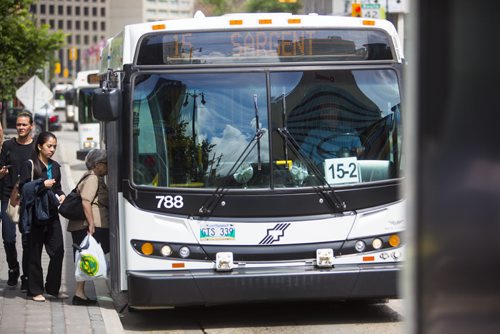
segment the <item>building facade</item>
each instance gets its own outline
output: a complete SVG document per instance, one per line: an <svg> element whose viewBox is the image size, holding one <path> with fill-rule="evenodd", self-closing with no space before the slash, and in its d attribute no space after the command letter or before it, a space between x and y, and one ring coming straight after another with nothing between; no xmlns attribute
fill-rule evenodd
<svg viewBox="0 0 500 334"><path fill-rule="evenodd" d="M61 50L57 51L55 57L58 63L53 70L53 84L60 83L72 83L78 71L96 69L99 62L100 52L105 43L106 39L116 34L127 24L192 16L194 12L194 6L195 0L40 0L31 5L30 11L32 12L37 25L48 24L51 30L58 30L67 34L65 46Z"/></svg>
<svg viewBox="0 0 500 334"><path fill-rule="evenodd" d="M322 15L348 15L350 12L350 8L351 0L309 0L307 1L302 1L302 7L301 12L305 14L316 13Z"/></svg>

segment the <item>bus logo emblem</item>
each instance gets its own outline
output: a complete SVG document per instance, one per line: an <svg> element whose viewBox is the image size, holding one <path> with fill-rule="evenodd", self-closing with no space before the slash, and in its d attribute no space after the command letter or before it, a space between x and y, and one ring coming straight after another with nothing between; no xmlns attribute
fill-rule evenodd
<svg viewBox="0 0 500 334"><path fill-rule="evenodd" d="M271 229L267 229L267 235L258 243L261 245L268 245L280 240L280 238L285 235L284 234L285 230L292 224L289 223L281 223L276 225L272 228Z"/></svg>

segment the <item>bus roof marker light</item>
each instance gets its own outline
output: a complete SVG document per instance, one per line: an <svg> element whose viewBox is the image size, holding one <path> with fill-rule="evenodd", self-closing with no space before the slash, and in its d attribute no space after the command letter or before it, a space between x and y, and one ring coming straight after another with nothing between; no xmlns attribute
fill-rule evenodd
<svg viewBox="0 0 500 334"><path fill-rule="evenodd" d="M230 271L232 270L234 266L233 257L233 253L231 252L220 252L216 253L216 270L219 271Z"/></svg>
<svg viewBox="0 0 500 334"><path fill-rule="evenodd" d="M141 252L145 255L149 255L153 254L154 248L153 244L149 242L146 242L141 245Z"/></svg>
<svg viewBox="0 0 500 334"><path fill-rule="evenodd" d="M288 19L288 23L291 24L299 24L301 23L301 19L299 18L295 18L291 19Z"/></svg>
<svg viewBox="0 0 500 334"><path fill-rule="evenodd" d="M364 20L363 19L362 24L368 26L373 26L375 25L375 21L373 20Z"/></svg>
<svg viewBox="0 0 500 334"><path fill-rule="evenodd" d="M152 30L162 30L166 29L166 25L164 24L154 24L156 25L152 25Z"/></svg>
<svg viewBox="0 0 500 334"><path fill-rule="evenodd" d="M333 262L334 256L333 249L329 248L331 249L317 249L316 252L316 266L322 268L328 268L333 266Z"/></svg>
<svg viewBox="0 0 500 334"><path fill-rule="evenodd" d="M259 24L272 24L272 20L270 19L259 19Z"/></svg>
<svg viewBox="0 0 500 334"><path fill-rule="evenodd" d="M231 25L241 25L243 24L243 20L238 20L234 19L236 20L230 20L229 23Z"/></svg>

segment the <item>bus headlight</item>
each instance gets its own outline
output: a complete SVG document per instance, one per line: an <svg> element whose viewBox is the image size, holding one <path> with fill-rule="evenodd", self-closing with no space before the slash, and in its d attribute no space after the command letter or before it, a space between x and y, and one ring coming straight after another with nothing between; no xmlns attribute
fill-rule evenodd
<svg viewBox="0 0 500 334"><path fill-rule="evenodd" d="M85 141L84 143L83 141L83 146L85 149L89 149L97 147L97 143L94 141Z"/></svg>
<svg viewBox="0 0 500 334"><path fill-rule="evenodd" d="M179 255L183 258L185 258L189 257L189 256L191 252L189 248L185 246L184 246L179 249Z"/></svg>
<svg viewBox="0 0 500 334"><path fill-rule="evenodd" d="M381 248L383 244L382 240L378 238L375 238L372 242L372 247L377 250Z"/></svg>
<svg viewBox="0 0 500 334"><path fill-rule="evenodd" d="M164 245L160 250L161 254L166 257L170 256L172 253L172 248L170 246L166 245Z"/></svg>
<svg viewBox="0 0 500 334"><path fill-rule="evenodd" d="M362 252L366 249L366 245L364 241L360 240L358 240L357 242L356 240L355 247L356 251L361 252Z"/></svg>

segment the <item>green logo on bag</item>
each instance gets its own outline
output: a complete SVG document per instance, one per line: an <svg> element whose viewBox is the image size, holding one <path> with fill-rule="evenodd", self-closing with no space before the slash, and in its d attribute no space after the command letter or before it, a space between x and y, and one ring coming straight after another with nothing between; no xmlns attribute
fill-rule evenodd
<svg viewBox="0 0 500 334"><path fill-rule="evenodd" d="M80 268L86 275L90 276L94 276L98 273L99 269L99 263L97 259L97 258L92 255L86 254L82 254L80 262Z"/></svg>

